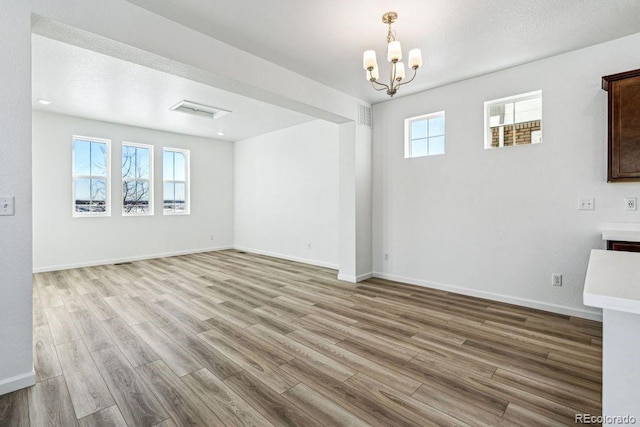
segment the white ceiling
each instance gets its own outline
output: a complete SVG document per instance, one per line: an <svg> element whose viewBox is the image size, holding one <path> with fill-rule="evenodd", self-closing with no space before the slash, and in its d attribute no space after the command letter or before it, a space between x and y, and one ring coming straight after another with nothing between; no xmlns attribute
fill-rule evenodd
<svg viewBox="0 0 640 427"><path fill-rule="evenodd" d="M410 48L421 48L426 62L413 83L402 88L396 96L419 91L640 32L640 0L376 0L362 1L326 0L127 0L146 9L349 94L373 103L389 99L383 92L374 92L364 77L361 55L365 49L377 49L379 60L384 57L386 27L381 21L382 14L390 10L397 11L400 17L394 27L406 53Z"/></svg>
<svg viewBox="0 0 640 427"><path fill-rule="evenodd" d="M135 126L231 141L237 141L310 121L311 117L186 79L47 38L34 34L32 38L32 104L34 109ZM183 99L232 111L232 113L216 120L170 111L171 107ZM45 107L39 103L39 98L48 100L53 103ZM223 131L226 135L218 136L217 131Z"/></svg>
<svg viewBox="0 0 640 427"><path fill-rule="evenodd" d="M398 11L399 19L394 27L406 53L411 48L421 47L425 63L414 82L401 88L397 97L640 32L640 0L379 0L357 1L335 0L127 0L135 4L329 86L373 103L388 100L386 93L374 91L364 77L361 55L365 49L377 49L379 61L384 61L386 27L381 21L381 15L388 10ZM136 126L233 141L244 139L309 121L312 117L196 82L33 34L33 105L35 109ZM232 111L231 115L215 120L168 111L170 107L184 99ZM42 106L36 101L41 98L52 100L52 105ZM387 78L383 69L381 78Z"/></svg>

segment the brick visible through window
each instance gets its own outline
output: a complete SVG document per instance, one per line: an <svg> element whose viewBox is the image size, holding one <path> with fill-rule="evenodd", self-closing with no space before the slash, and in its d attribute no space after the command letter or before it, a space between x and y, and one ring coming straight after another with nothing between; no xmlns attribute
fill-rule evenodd
<svg viewBox="0 0 640 427"><path fill-rule="evenodd" d="M495 148L519 145L529 145L542 142L542 91L528 93L485 102L485 148Z"/></svg>

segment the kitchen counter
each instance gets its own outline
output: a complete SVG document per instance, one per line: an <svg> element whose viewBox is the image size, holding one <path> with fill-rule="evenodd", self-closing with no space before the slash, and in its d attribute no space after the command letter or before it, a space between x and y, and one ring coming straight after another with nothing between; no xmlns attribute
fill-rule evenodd
<svg viewBox="0 0 640 427"><path fill-rule="evenodd" d="M640 223L606 223L602 228L602 239L606 241L617 241L636 242L640 242Z"/></svg>
<svg viewBox="0 0 640 427"><path fill-rule="evenodd" d="M583 295L583 303L589 306L626 312L640 314L640 253L616 251L608 251L593 249L591 253L586 276Z"/></svg>
<svg viewBox="0 0 640 427"><path fill-rule="evenodd" d="M640 383L640 252L607 251L594 249L591 253L584 285L583 300L585 305L603 308L603 358L602 381L602 401L603 413L607 416L631 416L636 420L640 420ZM606 422L602 425L613 425Z"/></svg>

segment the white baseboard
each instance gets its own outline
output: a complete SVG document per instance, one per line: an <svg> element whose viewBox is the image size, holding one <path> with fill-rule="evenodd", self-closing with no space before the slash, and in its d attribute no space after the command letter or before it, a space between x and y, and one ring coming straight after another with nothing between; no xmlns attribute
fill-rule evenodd
<svg viewBox="0 0 640 427"><path fill-rule="evenodd" d="M268 256L279 258L287 260L322 267L329 268L337 270L339 266L336 264L316 260L297 257L258 249L241 246L234 245L233 249L245 252Z"/></svg>
<svg viewBox="0 0 640 427"><path fill-rule="evenodd" d="M374 276L372 272L370 272L356 276L356 281L358 282L371 278L375 277Z"/></svg>
<svg viewBox="0 0 640 427"><path fill-rule="evenodd" d="M31 372L19 375L9 378L0 381L0 395L2 395L18 390L34 385L36 382L35 372L32 368Z"/></svg>
<svg viewBox="0 0 640 427"><path fill-rule="evenodd" d="M352 283L357 283L356 276L354 275L352 275L338 274L337 277L338 280L344 281Z"/></svg>
<svg viewBox="0 0 640 427"><path fill-rule="evenodd" d="M575 308L561 305L543 302L500 294L443 284L417 279L379 272L374 272L373 277L396 281L450 292L460 294L493 300L551 312L565 315L583 318L602 322L602 312Z"/></svg>
<svg viewBox="0 0 640 427"><path fill-rule="evenodd" d="M355 276L353 275L338 274L337 276L338 280L346 281L348 282L355 283L374 277L374 273L368 272L370 273L367 273Z"/></svg>
<svg viewBox="0 0 640 427"><path fill-rule="evenodd" d="M69 264L39 267L33 269L34 274L35 273L64 270L68 269L88 267L100 265L106 265L151 259L200 253L232 249L234 248L230 246L221 246L208 248L204 248L192 250L170 252L166 253L160 253L113 259L100 260Z"/></svg>

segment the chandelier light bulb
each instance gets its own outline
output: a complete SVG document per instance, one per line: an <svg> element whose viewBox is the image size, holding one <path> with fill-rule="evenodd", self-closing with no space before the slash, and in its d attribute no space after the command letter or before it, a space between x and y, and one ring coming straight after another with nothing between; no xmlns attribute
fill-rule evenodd
<svg viewBox="0 0 640 427"><path fill-rule="evenodd" d="M379 70L376 63L376 65L374 68L366 70L365 74L368 81L376 81L379 77Z"/></svg>
<svg viewBox="0 0 640 427"><path fill-rule="evenodd" d="M395 77L397 81L400 81L405 78L405 70L404 63L402 62L397 62L395 65L396 68L395 73Z"/></svg>
<svg viewBox="0 0 640 427"><path fill-rule="evenodd" d="M368 50L364 52L363 57L363 67L365 70L369 70L373 68L377 68L377 65L376 54L374 50Z"/></svg>
<svg viewBox="0 0 640 427"><path fill-rule="evenodd" d="M413 49L409 51L409 55L408 66L413 69L416 69L422 66L422 59L421 50L419 49Z"/></svg>
<svg viewBox="0 0 640 427"><path fill-rule="evenodd" d="M392 41L388 44L387 53L388 61L391 62L396 62L401 60L402 59L402 55L401 46L399 41Z"/></svg>

